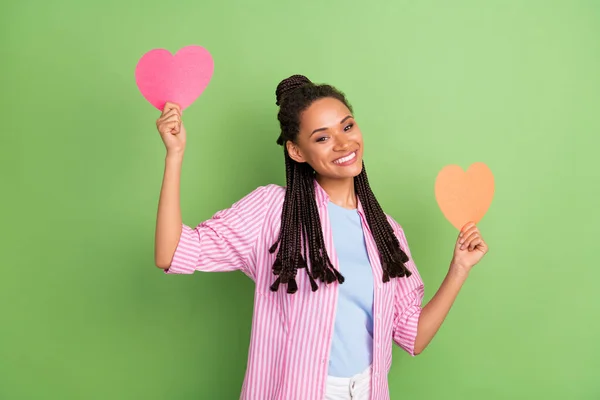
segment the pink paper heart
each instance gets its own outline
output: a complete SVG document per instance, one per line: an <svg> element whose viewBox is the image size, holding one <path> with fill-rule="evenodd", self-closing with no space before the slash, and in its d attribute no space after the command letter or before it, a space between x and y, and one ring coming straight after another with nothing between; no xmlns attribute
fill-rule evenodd
<svg viewBox="0 0 600 400"><path fill-rule="evenodd" d="M202 93L208 85L214 72L214 62L210 53L201 46L192 45L181 48L174 56L166 49L154 49L144 54L138 62L135 72L136 83L141 93L153 106L162 111L166 102L178 103L182 110L191 105Z"/></svg>

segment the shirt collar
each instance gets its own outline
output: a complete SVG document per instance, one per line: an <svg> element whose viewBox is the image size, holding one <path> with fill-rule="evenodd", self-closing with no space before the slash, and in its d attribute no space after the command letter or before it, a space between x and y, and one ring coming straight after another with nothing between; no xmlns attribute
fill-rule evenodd
<svg viewBox="0 0 600 400"><path fill-rule="evenodd" d="M316 179L314 179L315 197L316 202L319 207L323 206L326 207L330 199L327 193L318 182ZM357 195L357 210L363 217L365 216L361 201Z"/></svg>

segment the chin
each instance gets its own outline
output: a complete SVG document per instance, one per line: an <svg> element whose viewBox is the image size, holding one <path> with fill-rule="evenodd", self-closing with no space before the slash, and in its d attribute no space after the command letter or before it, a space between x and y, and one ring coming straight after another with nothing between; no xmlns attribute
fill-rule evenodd
<svg viewBox="0 0 600 400"><path fill-rule="evenodd" d="M361 160L358 165L354 168L352 169L351 176L354 177L358 176L362 171L362 160Z"/></svg>
<svg viewBox="0 0 600 400"><path fill-rule="evenodd" d="M332 178L343 179L353 178L359 175L362 171L362 160L357 160L357 164L351 166L345 167L340 171L334 171ZM340 168L335 168L338 169Z"/></svg>

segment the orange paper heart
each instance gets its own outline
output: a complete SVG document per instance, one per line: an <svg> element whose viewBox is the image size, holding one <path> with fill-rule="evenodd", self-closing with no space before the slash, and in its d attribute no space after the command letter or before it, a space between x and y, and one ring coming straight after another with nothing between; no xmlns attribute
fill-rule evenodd
<svg viewBox="0 0 600 400"><path fill-rule="evenodd" d="M435 193L437 202L443 214L453 226L460 230L467 223L471 221L478 223L484 216L491 204L494 193L494 178L490 169L483 163L473 163L465 173L459 165L448 165L439 172L435 184Z"/></svg>

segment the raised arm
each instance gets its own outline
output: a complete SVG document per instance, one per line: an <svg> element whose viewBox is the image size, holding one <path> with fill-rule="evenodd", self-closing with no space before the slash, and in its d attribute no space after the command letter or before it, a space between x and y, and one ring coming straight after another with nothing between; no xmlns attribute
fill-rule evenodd
<svg viewBox="0 0 600 400"><path fill-rule="evenodd" d="M424 287L412 258L404 232L397 224L393 227L397 230L401 245L410 257L408 267L414 274L403 282L403 286L398 284L395 299L394 341L413 356L422 353L440 329L470 272L471 268L478 263L488 250L487 245L481 236L475 224L469 223L462 229L456 242L454 252L448 273L441 285L432 298L426 305L422 306Z"/></svg>
<svg viewBox="0 0 600 400"><path fill-rule="evenodd" d="M422 310L418 324L418 333L415 342L415 353L418 354L424 350L435 336L448 314L469 274L473 266L477 264L488 251L488 247L475 224L469 222L461 231L456 241L452 260L447 274L440 287L432 298Z"/></svg>
<svg viewBox="0 0 600 400"><path fill-rule="evenodd" d="M229 207L216 212L213 217L192 227L183 223L180 208L180 178L186 139L186 132L181 120L180 107L168 102L156 124L167 149L164 174L159 201L155 237L155 265L168 274L191 274L196 271L211 272L226 272L240 270L255 281L256 277L255 255L258 241L267 217L271 209L279 209L271 205L282 203L284 190L276 185L269 185L259 187Z"/></svg>
<svg viewBox="0 0 600 400"><path fill-rule="evenodd" d="M164 269L169 268L182 233L182 221L180 205L180 178L186 140L186 132L181 118L182 114L179 105L167 102L162 112L156 123L157 128L166 147L165 168L159 199L155 234L155 263L157 267Z"/></svg>

